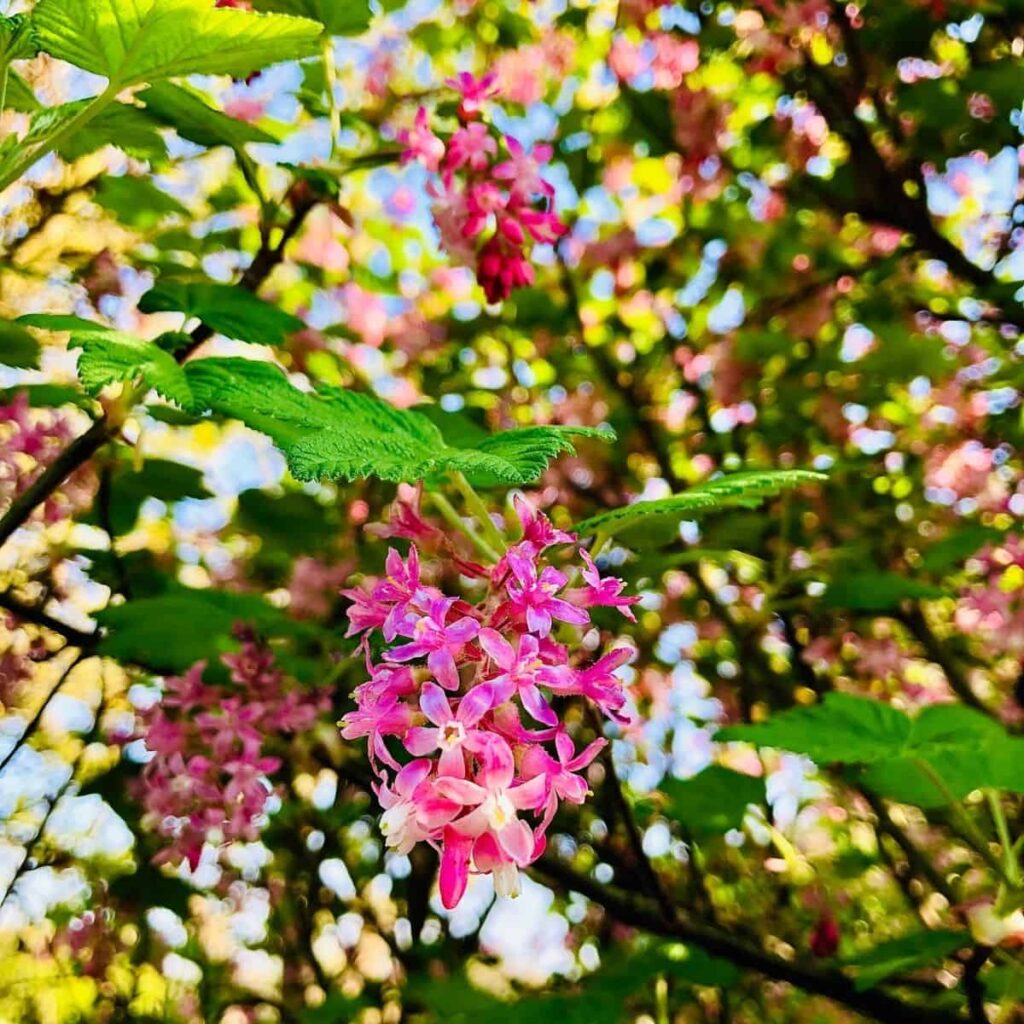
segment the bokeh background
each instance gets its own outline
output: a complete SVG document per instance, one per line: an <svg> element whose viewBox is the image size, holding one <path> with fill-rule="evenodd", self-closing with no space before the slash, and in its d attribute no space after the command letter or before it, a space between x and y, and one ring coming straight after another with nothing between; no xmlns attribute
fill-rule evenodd
<svg viewBox="0 0 1024 1024"><path fill-rule="evenodd" d="M661 499L729 471L802 468L828 479L608 545L601 563L640 595L636 624L602 616L601 635L636 649L620 674L635 716L590 770L591 801L563 810L518 900L495 898L490 878L477 876L454 913L441 908L430 850L394 855L380 836L363 744L341 740L336 723L365 673L338 591L382 570L392 512L417 492L380 481L297 483L271 439L228 418L194 418L151 395L0 549L0 1021L42 1021L534 1021L751 1022L1019 1020L1024 984L1019 864L1024 641L1021 424L1024 222L1021 182L1024 6L1014 0L750 0L662 3L652 0L371 0L328 43L330 57L270 65L249 79L191 75L186 86L237 126L219 137L191 130L136 88L131 121L83 131L0 194L0 515L99 413L80 385L67 331L14 323L23 314L73 314L143 338L206 326L201 355L240 355L278 363L302 389L321 382L374 394L400 408L427 405L460 435L533 424L612 425L618 442L582 441L525 491L561 528L638 499ZM401 153L421 107L444 138L456 128L457 72L495 76L481 116L494 136L553 149L542 171L565 235L527 247L535 281L489 303L470 264L438 231L438 175ZM256 635L275 656L274 698L304 709L289 729L279 709L254 725L273 770L253 769L255 812L236 833L205 835L191 863L163 821L181 767L144 781L166 700L202 661L210 702L264 683L261 666L229 667ZM837 690L910 715L937 704L967 709L993 727L977 749L1004 744L1011 767L993 784L966 783L938 805L832 761L826 730L813 758L790 735L765 744L715 737L722 726L771 721ZM33 109L96 95L104 80L44 54L13 64L0 123L4 145L25 133ZM282 244L254 290L277 310L226 316L143 298L170 280L235 285L265 248L268 204ZM511 523L501 489L486 498ZM253 5L302 13L303 3Z"/></svg>

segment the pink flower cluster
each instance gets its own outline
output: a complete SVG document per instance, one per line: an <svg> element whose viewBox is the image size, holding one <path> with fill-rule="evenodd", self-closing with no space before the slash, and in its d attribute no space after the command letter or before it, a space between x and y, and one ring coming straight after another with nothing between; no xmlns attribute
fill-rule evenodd
<svg viewBox="0 0 1024 1024"><path fill-rule="evenodd" d="M987 546L968 562L968 568L977 581L962 591L955 613L955 622L958 628L966 634L979 637L990 646L995 653L1018 656L1024 653L1024 604L1020 582L1024 575L1024 542L1019 536L1009 535L1000 543Z"/></svg>
<svg viewBox="0 0 1024 1024"><path fill-rule="evenodd" d="M462 95L457 112L460 126L446 143L433 132L426 108L419 108L413 127L402 131L399 138L405 147L403 162L417 160L439 179L428 187L434 200L432 211L444 247L453 259L473 269L489 303L507 298L514 289L533 284L535 275L528 251L534 243L555 243L567 230L553 210L554 187L541 176L541 167L551 159L552 147L541 143L527 151L516 139L493 132L480 118L486 101L496 94L495 74L479 79L465 72L447 83Z"/></svg>
<svg viewBox="0 0 1024 1024"><path fill-rule="evenodd" d="M187 860L193 870L198 866L204 844L256 840L272 788L268 777L280 767L280 758L266 754L268 739L278 733L293 734L308 730L330 703L329 694L321 689L314 695L287 688L271 652L244 629L238 631L242 644L238 653L223 655L220 660L230 671L231 686L204 682L205 661L197 663L184 676L165 679L163 698L140 713L139 736L153 756L143 767L136 794L152 827L168 842L154 860L159 863Z"/></svg>
<svg viewBox="0 0 1024 1024"><path fill-rule="evenodd" d="M67 419L57 410L32 410L25 392L19 392L10 404L0 406L0 513L16 497L26 490L71 441L75 432ZM84 469L76 472L55 492L42 505L42 516L45 522L52 523L88 504L91 498L91 471Z"/></svg>
<svg viewBox="0 0 1024 1024"><path fill-rule="evenodd" d="M577 543L575 536L554 528L548 519L517 498L522 537L491 568L475 567L487 591L473 604L426 584L415 544L405 561L390 548L383 580L343 593L351 599L349 636L363 632L369 679L355 690L356 708L342 719L344 739L367 737L387 844L403 855L423 840L441 850L440 887L443 904L452 909L465 893L469 872L492 873L498 893L513 896L518 890L518 870L534 861L545 848L545 834L562 800L581 805L589 789L582 773L606 742L600 738L578 751L559 715L558 705L567 698L588 699L610 718L625 722L625 692L615 673L632 655L631 648L614 648L587 666L574 665L570 650L553 636L556 626L568 632L588 628L592 606L616 607L631 620L634 597L622 596L623 581L603 576L585 550L577 581L551 563L550 548ZM388 646L375 659L371 653L371 636Z"/></svg>

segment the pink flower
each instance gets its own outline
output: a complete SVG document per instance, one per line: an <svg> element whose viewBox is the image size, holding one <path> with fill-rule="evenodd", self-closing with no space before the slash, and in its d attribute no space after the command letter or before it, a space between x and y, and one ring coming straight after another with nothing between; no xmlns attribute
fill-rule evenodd
<svg viewBox="0 0 1024 1024"><path fill-rule="evenodd" d="M459 700L457 709L453 709L442 689L434 683L428 682L423 686L419 705L433 727L417 726L409 729L404 738L405 747L415 756L421 756L441 750L437 771L442 776L465 777L465 748L472 749L481 745L486 734L474 728L480 720L498 701L495 683L486 683L475 687Z"/></svg>
<svg viewBox="0 0 1024 1024"><path fill-rule="evenodd" d="M394 693L385 691L371 701L360 700L360 706L343 717L341 735L346 741L368 736L371 764L378 760L397 771L400 766L387 748L384 738L389 735L406 736L414 721L413 710Z"/></svg>
<svg viewBox="0 0 1024 1024"><path fill-rule="evenodd" d="M544 143L535 144L529 152L515 139L510 136L505 139L506 146L510 155L508 159L495 166L492 172L494 179L511 182L511 194L519 201L527 203L539 195L549 199L554 196L554 187L540 175L540 166L550 161L553 151L551 145Z"/></svg>
<svg viewBox="0 0 1024 1024"><path fill-rule="evenodd" d="M632 649L624 647L614 649L586 668L576 671L575 691L591 700L608 716L621 723L628 724L631 720L628 714L621 713L626 701L622 681L613 673L631 659L634 653Z"/></svg>
<svg viewBox="0 0 1024 1024"><path fill-rule="evenodd" d="M506 584L510 605L515 613L525 615L528 628L543 638L550 633L553 619L582 626L589 621L585 612L556 595L567 583L567 577L552 566L547 566L539 571L532 554L528 551L518 547L507 552L507 563L513 576Z"/></svg>
<svg viewBox="0 0 1024 1024"><path fill-rule="evenodd" d="M385 639L390 643L398 634L400 625L417 611L426 609L431 596L421 587L418 550L413 545L410 549L407 563L402 562L400 554L393 548L389 549L385 563L387 575L374 589L373 596L379 602L393 604L382 625L382 631Z"/></svg>
<svg viewBox="0 0 1024 1024"><path fill-rule="evenodd" d="M346 613L349 621L349 625L345 635L349 637L366 630L380 628L387 619L390 609L364 590L360 588L344 589L340 593L352 602Z"/></svg>
<svg viewBox="0 0 1024 1024"><path fill-rule="evenodd" d="M635 622L636 618L630 607L641 599L637 596L620 596L625 584L623 580L613 577L601 577L598 568L587 551L581 549L580 554L586 565L581 575L588 586L581 590L573 590L567 596L584 607L602 606L617 607L629 621Z"/></svg>
<svg viewBox="0 0 1024 1024"><path fill-rule="evenodd" d="M483 182L469 187L466 193L466 214L461 233L468 238L475 237L484 231L493 215L504 208L507 199L493 182Z"/></svg>
<svg viewBox="0 0 1024 1024"><path fill-rule="evenodd" d="M399 131L398 139L405 148L401 158L403 164L418 159L430 172L437 172L445 153L445 146L442 140L435 135L429 125L429 115L425 108L420 107L415 117L413 127Z"/></svg>
<svg viewBox="0 0 1024 1024"><path fill-rule="evenodd" d="M524 755L521 766L521 771L524 778L539 776L545 780L545 813L542 822L542 828L547 826L553 818L561 799L580 805L585 801L588 791L587 781L576 773L587 767L606 744L606 740L599 738L590 743L579 754L575 752L572 739L561 729L555 737L557 759L552 758L542 746L531 746Z"/></svg>
<svg viewBox="0 0 1024 1024"><path fill-rule="evenodd" d="M481 250L477 273L478 281L483 289L488 302L495 303L507 298L515 289L532 285L536 279L534 269L525 256L522 249L509 245L497 235L487 241Z"/></svg>
<svg viewBox="0 0 1024 1024"><path fill-rule="evenodd" d="M538 858L546 845L545 832L562 800L581 803L588 789L581 774L605 742L600 736L578 752L543 690L561 696L585 696L621 722L627 697L615 672L631 655L630 649L612 650L584 669L570 665L570 648L549 638L555 619L575 628L590 625L586 605L604 603L628 608L620 580L602 580L591 559L581 567L587 587L563 594L568 577L544 558L547 548L577 544L576 538L555 528L520 498L515 504L523 536L493 568L454 561L485 590L474 605L422 585L418 551L413 547L405 563L394 550L388 553L386 578L372 584L368 599L358 599L348 611L357 632L366 618L380 618L373 631L385 631L384 621L393 611L396 634L408 640L373 660L370 635L362 640L369 678L352 693L357 706L342 719L343 738L367 737L389 845L405 852L421 840L441 851L439 885L445 906L453 908L465 891L469 872L492 873L498 893L517 893L520 868ZM392 738L416 759L409 765L401 766L387 744ZM521 711L543 728L524 727ZM421 658L437 681L426 680Z"/></svg>
<svg viewBox="0 0 1024 1024"><path fill-rule="evenodd" d="M385 811L381 820L381 829L389 846L401 854L407 854L417 842L429 838L436 828L458 811L458 805L437 796L428 780L432 763L426 759L418 759L404 766L396 776L394 786L379 785L375 787L378 798Z"/></svg>
<svg viewBox="0 0 1024 1024"><path fill-rule="evenodd" d="M549 519L534 508L532 504L517 493L513 499L513 504L522 532L522 538L517 547L525 550L526 546L536 555L553 546L573 543L574 537L567 532L554 528Z"/></svg>
<svg viewBox="0 0 1024 1024"><path fill-rule="evenodd" d="M474 122L458 130L449 141L448 152L447 170L451 172L467 165L473 170L482 171L490 164L490 158L497 153L497 144L482 123Z"/></svg>
<svg viewBox="0 0 1024 1024"><path fill-rule="evenodd" d="M421 489L401 484L398 495L391 504L388 523L371 523L366 528L367 532L380 538L391 538L396 537L428 544L440 540L444 534L424 519L420 511Z"/></svg>
<svg viewBox="0 0 1024 1024"><path fill-rule="evenodd" d="M462 98L458 108L458 115L463 122L475 120L480 114L486 100L497 94L496 76L493 72L479 79L468 72L461 72L453 78L446 79L446 84L460 93Z"/></svg>
<svg viewBox="0 0 1024 1024"><path fill-rule="evenodd" d="M498 850L511 865L524 866L532 860L535 842L533 832L529 825L518 816L517 811L540 808L545 798L545 779L539 775L528 782L514 785L514 761L511 749L503 740L493 736L480 755L481 765L475 781L445 777L437 779L436 792L455 803L472 808L469 813L451 823L449 827L457 836L478 840L489 835L495 842ZM442 859L442 900L448 908L454 906L465 887L465 868L462 864L462 851L456 841L451 852L458 862L450 868L449 891L444 891L445 865ZM442 857L450 854L447 842ZM450 902L454 892L460 894Z"/></svg>
<svg viewBox="0 0 1024 1024"><path fill-rule="evenodd" d="M476 636L479 630L479 622L468 616L462 617L450 624L445 623L448 612L457 599L440 596L431 600L428 614L417 619L404 621L399 629L401 635L411 637L413 642L393 648L389 653L389 657L400 662L426 656L428 667L441 685L450 690L458 689L459 681L455 658L466 644Z"/></svg>
<svg viewBox="0 0 1024 1024"><path fill-rule="evenodd" d="M164 699L139 713L140 736L153 756L144 766L135 790L145 810L143 819L167 844L154 859L157 863L187 861L195 870L205 844L257 839L273 787L268 777L279 769L282 760L265 749L271 735L310 725L330 701L327 691L314 695L289 689L270 652L244 630L235 631L243 643L239 652L222 656L222 662L230 669L231 687L205 683L202 663L193 666L184 677L167 679Z"/></svg>
<svg viewBox="0 0 1024 1024"><path fill-rule="evenodd" d="M558 719L553 710L541 694L538 685L557 685L564 682L570 673L567 666L547 666L540 656L540 644L536 637L530 634L524 634L519 637L517 650L495 630L486 628L480 631L479 639L482 647L503 672L491 681L497 696L494 704L503 703L515 693L519 695L523 705L535 720L549 726L557 725Z"/></svg>

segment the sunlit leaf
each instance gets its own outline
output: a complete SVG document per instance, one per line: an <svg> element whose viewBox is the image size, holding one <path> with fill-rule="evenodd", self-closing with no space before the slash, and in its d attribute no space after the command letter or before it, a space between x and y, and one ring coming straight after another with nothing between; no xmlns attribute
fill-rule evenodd
<svg viewBox="0 0 1024 1024"><path fill-rule="evenodd" d="M308 20L278 15L262 15L234 9L218 8L205 0L61 0L40 0L32 14L39 44L46 52L122 85L192 74L228 74L242 77L268 64L300 58L314 52L321 26Z"/></svg>
<svg viewBox="0 0 1024 1024"><path fill-rule="evenodd" d="M646 531L673 528L683 521L707 513L730 507L753 508L785 490L826 479L823 474L802 470L781 470L777 471L751 471L722 476L697 485L682 493L663 499L642 501L603 513L581 522L577 528L581 535L600 533L609 536L629 535L625 538L641 536Z"/></svg>
<svg viewBox="0 0 1024 1024"><path fill-rule="evenodd" d="M492 435L472 449L449 446L433 422L415 411L397 409L372 395L328 387L315 394L299 390L272 364L242 359L206 359L190 362L186 371L199 404L215 412L241 420L245 424L268 435L285 454L294 475L300 479L355 479L371 476L393 481L415 481L453 469L511 484L523 484L538 478L552 458L571 449L573 436L609 437L607 431L569 427L532 427Z"/></svg>

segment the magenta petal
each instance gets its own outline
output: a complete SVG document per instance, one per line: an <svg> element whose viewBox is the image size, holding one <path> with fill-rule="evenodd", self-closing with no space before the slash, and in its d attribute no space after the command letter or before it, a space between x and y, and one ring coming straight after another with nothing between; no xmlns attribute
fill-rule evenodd
<svg viewBox="0 0 1024 1024"><path fill-rule="evenodd" d="M420 759L411 762L402 768L398 773L395 780L395 791L402 795L410 795L415 789L429 774L432 763L426 759Z"/></svg>
<svg viewBox="0 0 1024 1024"><path fill-rule="evenodd" d="M443 726L454 717L449 703L442 689L434 683L427 681L423 687L420 700L420 707L429 720L436 726Z"/></svg>
<svg viewBox="0 0 1024 1024"><path fill-rule="evenodd" d="M529 607L526 613L527 624L530 630L543 636L547 636L551 629L552 623L552 619L550 614L546 610Z"/></svg>
<svg viewBox="0 0 1024 1024"><path fill-rule="evenodd" d="M458 720L465 726L474 726L486 712L490 710L496 703L496 696L495 687L488 683L484 683L473 688L463 697L459 705L457 716Z"/></svg>
<svg viewBox="0 0 1024 1024"><path fill-rule="evenodd" d="M446 799L465 805L476 805L481 803L486 799L487 793L485 789L473 782L463 779L447 776L437 778L435 786L436 793Z"/></svg>
<svg viewBox="0 0 1024 1024"><path fill-rule="evenodd" d="M450 651L443 649L429 653L427 660L427 664L437 682L447 689L452 690L457 690L459 686L459 680L455 660Z"/></svg>
<svg viewBox="0 0 1024 1024"><path fill-rule="evenodd" d="M534 840L532 830L524 821L517 819L510 822L497 833L498 842L503 851L518 865L524 865L529 862L534 848Z"/></svg>
<svg viewBox="0 0 1024 1024"><path fill-rule="evenodd" d="M466 772L465 761L465 756L461 745L442 751L438 764L438 772L439 776L449 777L458 779L464 777Z"/></svg>
<svg viewBox="0 0 1024 1024"><path fill-rule="evenodd" d="M519 692L523 705L533 718L537 721L550 726L558 725L558 719L551 707L541 695L536 686L532 685L521 685Z"/></svg>
<svg viewBox="0 0 1024 1024"><path fill-rule="evenodd" d="M486 628L479 631L479 641L482 648L498 665L502 670L509 671L515 663L515 653L511 645L494 629Z"/></svg>
<svg viewBox="0 0 1024 1024"><path fill-rule="evenodd" d="M479 623L473 618L466 616L446 627L446 638L449 643L462 644L476 637L479 632Z"/></svg>
<svg viewBox="0 0 1024 1024"><path fill-rule="evenodd" d="M422 656L427 653L427 648L420 642L416 641L396 647L387 652L387 657L395 661L402 662L412 660Z"/></svg>
<svg viewBox="0 0 1024 1024"><path fill-rule="evenodd" d="M548 783L545 775L538 775L526 782L511 788L506 792L513 805L519 809L535 809L543 803L547 794Z"/></svg>
<svg viewBox="0 0 1024 1024"><path fill-rule="evenodd" d="M403 739L403 743L408 751L415 756L423 756L431 753L438 748L438 734L439 730L435 727L411 727Z"/></svg>
<svg viewBox="0 0 1024 1024"><path fill-rule="evenodd" d="M471 840L461 836L452 829L447 827L444 837L439 876L439 885L443 905L451 911L458 904L465 892L468 880L468 867L471 844Z"/></svg>
<svg viewBox="0 0 1024 1024"><path fill-rule="evenodd" d="M510 747L504 740L493 735L478 756L481 762L478 778L481 786L488 790L503 789L509 786L514 776L514 758Z"/></svg>

